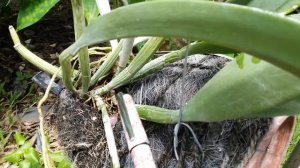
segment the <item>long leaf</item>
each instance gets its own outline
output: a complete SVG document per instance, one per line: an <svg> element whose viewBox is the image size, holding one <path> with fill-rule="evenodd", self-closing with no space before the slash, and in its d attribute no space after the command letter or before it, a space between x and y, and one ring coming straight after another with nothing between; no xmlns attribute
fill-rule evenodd
<svg viewBox="0 0 300 168"><path fill-rule="evenodd" d="M296 38L296 34L300 34L300 22L279 15L254 8L231 4L210 2L193 0L188 1L184 0L175 0L171 1L154 1L134 4L117 9L108 14L98 17L91 25L87 27L82 35L77 42L64 51L74 56L80 48L112 39L139 36L161 36L168 37L172 36L203 40L209 43L242 51L256 56L268 61L297 75L300 76L300 56L299 58L300 48L296 45L300 43L300 38ZM174 9L181 9L175 13ZM62 58L62 61L66 58Z"/></svg>
<svg viewBox="0 0 300 168"><path fill-rule="evenodd" d="M249 57L245 55L244 68L241 70L235 62L231 62L207 83L186 105L183 110L183 121L217 121L229 119L255 117L270 117L278 115L285 115L300 114L300 79L297 77L275 66L263 61L257 64L252 63Z"/></svg>

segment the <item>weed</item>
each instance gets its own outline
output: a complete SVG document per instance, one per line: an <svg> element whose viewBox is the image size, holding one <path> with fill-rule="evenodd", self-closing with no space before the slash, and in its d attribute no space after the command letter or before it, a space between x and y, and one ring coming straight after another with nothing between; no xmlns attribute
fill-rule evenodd
<svg viewBox="0 0 300 168"><path fill-rule="evenodd" d="M29 72L27 72L17 71L16 73L17 81L18 81L23 84L27 84L30 79L32 76Z"/></svg>
<svg viewBox="0 0 300 168"><path fill-rule="evenodd" d="M10 94L9 101L9 107L12 108L14 107L17 102L17 100L21 95L22 94L16 91L12 91Z"/></svg>
<svg viewBox="0 0 300 168"><path fill-rule="evenodd" d="M24 167L25 165L28 167L40 168L44 166L41 162L41 157L39 153L37 151L32 145L20 132L16 131L15 134L15 141L18 147L12 152L4 156L2 159L9 162L12 166ZM51 152L50 158L55 162L55 166L62 167L70 167L70 163L68 159L63 152Z"/></svg>

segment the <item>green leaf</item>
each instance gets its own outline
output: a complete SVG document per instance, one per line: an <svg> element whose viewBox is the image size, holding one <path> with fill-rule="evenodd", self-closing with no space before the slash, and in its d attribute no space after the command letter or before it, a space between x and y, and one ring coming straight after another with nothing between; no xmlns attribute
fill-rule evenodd
<svg viewBox="0 0 300 168"><path fill-rule="evenodd" d="M19 167L22 168L31 168L31 164L30 161L26 160L21 161L19 163Z"/></svg>
<svg viewBox="0 0 300 168"><path fill-rule="evenodd" d="M86 19L88 24L92 23L92 21L96 19L99 14L98 8L97 7L96 0L83 0L84 11L84 15Z"/></svg>
<svg viewBox="0 0 300 168"><path fill-rule="evenodd" d="M256 117L271 117L281 115L294 115L300 113L300 79L297 77L279 68L264 61L262 61L258 64L253 64L251 61L251 57L245 55L244 64L244 68L241 70L235 62L230 63L218 73L184 106L182 119L185 121L204 121L208 122L213 121L218 121L230 119Z"/></svg>
<svg viewBox="0 0 300 168"><path fill-rule="evenodd" d="M39 157L37 151L32 147L29 148L29 149L24 152L24 158L28 160L33 164L39 163Z"/></svg>
<svg viewBox="0 0 300 168"><path fill-rule="evenodd" d="M300 1L298 0L229 0L226 2L233 3L243 5L248 5L246 6L254 7L275 12L283 13L290 12L296 9L300 5Z"/></svg>
<svg viewBox="0 0 300 168"><path fill-rule="evenodd" d="M25 141L25 143L18 149L17 150L21 152L22 153L23 153L27 150L32 147L32 145L29 141Z"/></svg>
<svg viewBox="0 0 300 168"><path fill-rule="evenodd" d="M75 55L80 48L117 38L145 36L181 37L196 40L202 40L212 44L221 46L233 49L254 55L262 59L270 62L300 77L300 56L299 58L300 48L294 44L300 44L300 39L295 36L300 33L300 22L277 14L239 5L193 0L188 1L182 0L173 0L171 1L154 1L134 4L119 8L105 15L99 17L85 29L81 37L61 54L60 61L62 63L70 59L71 55ZM180 9L180 12L174 12L174 9ZM256 23L260 23L258 27Z"/></svg>
<svg viewBox="0 0 300 168"><path fill-rule="evenodd" d="M24 154L26 150L27 150L32 146L30 142L26 141L25 141L23 145L19 148L15 150L15 151L9 154L4 156L3 159L7 161L15 163L19 161Z"/></svg>
<svg viewBox="0 0 300 168"><path fill-rule="evenodd" d="M15 136L16 144L19 145L19 146L24 144L26 140L26 139L20 132L16 131Z"/></svg>
<svg viewBox="0 0 300 168"><path fill-rule="evenodd" d="M25 28L35 23L41 19L58 1L59 3L59 0L22 0L21 3L21 7L18 15L17 24L17 30L20 30Z"/></svg>
<svg viewBox="0 0 300 168"><path fill-rule="evenodd" d="M2 159L9 162L16 163L20 160L22 156L22 152L21 152L17 150L13 152L4 156Z"/></svg>

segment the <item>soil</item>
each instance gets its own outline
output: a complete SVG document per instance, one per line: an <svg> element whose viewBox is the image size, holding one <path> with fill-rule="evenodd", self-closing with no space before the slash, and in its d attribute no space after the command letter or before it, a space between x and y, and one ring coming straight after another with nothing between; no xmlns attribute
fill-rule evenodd
<svg viewBox="0 0 300 168"><path fill-rule="evenodd" d="M199 140L203 151L199 151L192 138L191 134L183 127L180 132L180 144L179 148L180 160L178 163L174 157L173 144L173 133L174 125L164 125L143 121L150 143L155 160L158 167L233 167L242 166L253 151L256 143L266 130L270 122L270 119L252 119L248 120L241 120L227 121L216 123L189 123L195 132ZM61 148L65 150L70 157L73 163L78 167L111 167L110 159L103 130L103 125L101 115L97 110L83 103L84 101L65 90L56 99L49 114L48 127L52 135L57 135L51 139L57 139ZM60 3L38 23L26 29L19 32L20 37L26 47L44 59L54 64L58 63L57 55L74 41L74 37L72 25L72 13L69 7L64 3ZM0 68L1 82L5 82L5 90L8 92L13 91L21 85L16 83L16 71L25 71L33 74L39 71L35 67L22 59L14 49L7 30L8 25L14 25L17 17L16 10L12 10L6 15L0 15ZM132 93L136 103L153 104L164 107L174 108L178 108L178 103L176 95L170 95L167 86L158 93L161 95L167 95L167 97L161 96L156 100L154 95L149 99L144 99L137 96L142 85L158 82L154 79L161 79L162 74L169 73L172 67L168 67L165 72L160 72L128 87L128 91ZM114 132L120 159L122 167L132 167L132 163L127 148L123 130L119 121L114 128ZM202 70L194 73L205 73L206 75L193 86L198 89L202 87L223 65L224 61L219 65L209 66L201 64ZM170 84L180 83L180 79L178 76L181 71L180 66L173 64L177 69L172 69L171 79ZM193 94L187 94L186 100ZM190 74L192 80L195 74ZM173 85L173 89L179 86ZM28 92L28 88L22 88ZM4 95L6 101L8 95ZM174 101L171 104L169 100ZM0 13L4 13L3 9Z"/></svg>

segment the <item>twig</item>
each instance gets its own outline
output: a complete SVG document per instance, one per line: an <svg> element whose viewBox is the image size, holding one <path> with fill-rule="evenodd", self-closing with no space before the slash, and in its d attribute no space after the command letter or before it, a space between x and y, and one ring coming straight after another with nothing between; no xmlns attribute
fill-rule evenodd
<svg viewBox="0 0 300 168"><path fill-rule="evenodd" d="M44 124L43 115L41 107L44 102L45 102L48 97L51 87L58 73L59 71L60 73L60 67L56 73L55 72L51 79L44 95L40 101L38 103L37 108L39 115L40 127L40 131L42 139L42 154L45 168L50 168L55 167L53 162L51 161L49 157L48 152L47 142L44 130Z"/></svg>

